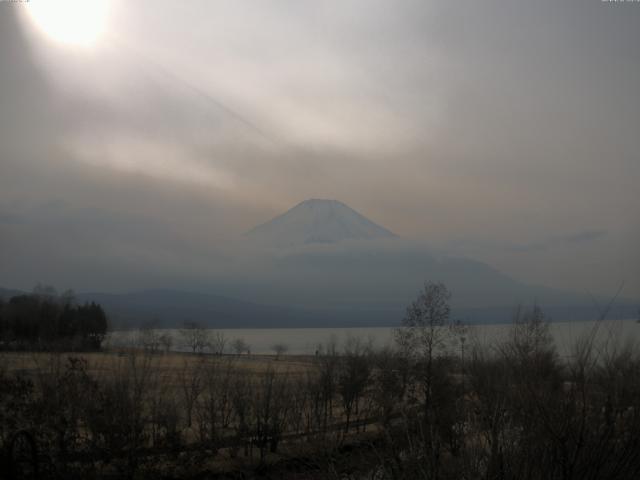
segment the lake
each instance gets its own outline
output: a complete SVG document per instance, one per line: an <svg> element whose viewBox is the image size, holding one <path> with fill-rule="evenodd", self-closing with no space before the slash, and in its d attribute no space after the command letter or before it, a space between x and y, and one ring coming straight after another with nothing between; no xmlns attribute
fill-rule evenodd
<svg viewBox="0 0 640 480"><path fill-rule="evenodd" d="M374 327L370 328L285 328L263 329L216 329L211 331L223 333L229 344L236 339L243 339L249 346L252 354L273 354L273 344L282 344L287 345L289 354L314 354L320 344L325 344L330 341L336 341L339 349L351 337L369 341L378 348L393 344L394 328L386 327ZM571 354L571 349L575 341L595 330L596 344L600 346L640 341L640 324L635 320L608 320L598 323L594 321L572 322L556 322L550 324L550 330L560 354L566 356ZM466 345L470 345L476 342L481 345L490 346L499 342L507 336L511 328L510 324L469 325L468 329ZM134 346L139 336L139 331L112 331L105 340L106 346L119 347ZM189 350L183 343L179 329L157 330L169 333L173 340L173 350L184 351Z"/></svg>

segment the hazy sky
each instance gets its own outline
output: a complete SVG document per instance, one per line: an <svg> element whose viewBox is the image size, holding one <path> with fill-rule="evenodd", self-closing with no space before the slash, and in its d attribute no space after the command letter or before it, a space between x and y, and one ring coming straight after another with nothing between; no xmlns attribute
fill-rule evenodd
<svg viewBox="0 0 640 480"><path fill-rule="evenodd" d="M38 280L79 289L123 290L156 286L189 286L192 278L225 269L224 249L245 231L311 196L339 199L402 237L423 241L439 249L479 259L520 280L582 291L611 293L625 280L625 296L640 297L640 3L607 3L599 0L473 1L177 1L109 1L103 17L93 19L101 32L89 46L68 43L30 12L28 3L0 3L0 286L28 288ZM66 18L62 4L59 11L67 33L91 22Z"/></svg>

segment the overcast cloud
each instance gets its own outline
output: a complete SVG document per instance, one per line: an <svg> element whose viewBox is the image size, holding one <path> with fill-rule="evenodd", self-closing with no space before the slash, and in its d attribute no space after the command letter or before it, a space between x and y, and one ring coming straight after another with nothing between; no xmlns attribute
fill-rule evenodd
<svg viewBox="0 0 640 480"><path fill-rule="evenodd" d="M518 279L561 288L609 293L625 280L625 296L640 298L640 92L640 4L610 4L596 0L507 2L443 1L236 2L112 1L105 35L89 50L55 44L34 26L23 4L0 1L0 286L28 288L38 280L83 290L122 290L160 286L190 288L209 275L221 275L228 267L230 247L242 233L309 197L337 198L402 237L481 260Z"/></svg>

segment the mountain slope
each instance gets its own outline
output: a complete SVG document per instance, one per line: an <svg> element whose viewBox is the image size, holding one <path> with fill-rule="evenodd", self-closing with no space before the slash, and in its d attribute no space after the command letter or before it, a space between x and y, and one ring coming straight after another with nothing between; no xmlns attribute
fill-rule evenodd
<svg viewBox="0 0 640 480"><path fill-rule="evenodd" d="M388 320L401 318L404 308L415 296L425 281L444 282L451 291L453 310L472 321L507 321L516 305L536 302L552 314L554 320L597 317L590 298L574 293L521 282L483 263L472 259L436 254L424 245L399 238L388 230L371 222L340 202L329 200L307 200L272 220L255 228L246 234L257 247L279 247L258 249L246 254L245 270L239 272L235 281L224 280L215 285L215 290L229 296L246 298L262 304L292 305L308 309L324 309L333 316L334 312L388 312Z"/></svg>
<svg viewBox="0 0 640 480"><path fill-rule="evenodd" d="M12 297L18 295L24 294L26 292L19 291L21 290L2 288L4 287L0 287L0 299L7 301Z"/></svg>
<svg viewBox="0 0 640 480"><path fill-rule="evenodd" d="M328 244L335 243L345 240L364 240L396 237L392 232L376 224L341 202L335 200L309 199L300 203L283 214L247 232L245 236L257 245L267 247L291 247L314 244Z"/></svg>
<svg viewBox="0 0 640 480"><path fill-rule="evenodd" d="M297 310L284 307L262 305L217 295L171 290L147 290L124 294L84 293L76 295L79 302L94 301L102 305L110 318L111 323L117 327L131 327L152 324L158 327L176 327L187 321L193 321L209 327L230 327L245 328L249 327L294 326L300 321L304 322L310 314L302 310Z"/></svg>

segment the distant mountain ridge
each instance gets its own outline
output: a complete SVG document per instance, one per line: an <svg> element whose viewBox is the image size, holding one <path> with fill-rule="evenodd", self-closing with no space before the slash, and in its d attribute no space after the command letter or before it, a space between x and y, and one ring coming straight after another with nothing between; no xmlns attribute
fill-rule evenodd
<svg viewBox="0 0 640 480"><path fill-rule="evenodd" d="M7 301L8 301L11 297L27 293L20 290L0 287L0 299Z"/></svg>
<svg viewBox="0 0 640 480"><path fill-rule="evenodd" d="M259 304L218 295L163 289L157 289L118 294L108 293L78 293L75 299L80 303L93 301L104 307L112 330L129 329L147 325L156 328L178 328L186 321L195 322L210 328L294 328L311 327L315 328L330 327L391 327L400 325L406 305L380 306L365 308L305 308ZM511 321L515 306L498 306L489 308L453 308L451 317L472 323L502 323ZM542 310L553 320L591 320L597 317L592 307L581 305L548 307ZM635 316L635 306L624 302L609 311L608 319L629 319ZM28 293L24 291L0 288L0 297L7 301L10 297Z"/></svg>
<svg viewBox="0 0 640 480"><path fill-rule="evenodd" d="M196 322L210 327L267 328L275 324L282 326L295 326L298 322L307 320L310 314L304 311L285 307L262 305L218 295L163 289L156 289L121 294L93 293L84 293L76 295L79 301L94 301L102 305L109 314L112 321L116 326L128 326L153 325L157 328L180 326L184 322Z"/></svg>
<svg viewBox="0 0 640 480"><path fill-rule="evenodd" d="M318 199L309 199L298 204L286 212L265 223L250 230L244 235L249 239L260 246L273 247L290 247L314 244L331 244L346 240L364 240L397 237L394 233L368 219L345 204L336 200Z"/></svg>
<svg viewBox="0 0 640 480"><path fill-rule="evenodd" d="M148 326L155 328L178 328L186 322L195 322L208 328L285 328L308 327L344 327L389 326L396 325L401 312L384 309L373 309L365 311L314 309L273 305L265 305L213 294L165 289L154 289L123 293L112 293L92 292L76 293L75 298L77 303L95 302L101 305L107 314L111 329L119 330ZM23 290L0 288L0 298L7 302L11 297L30 293Z"/></svg>

